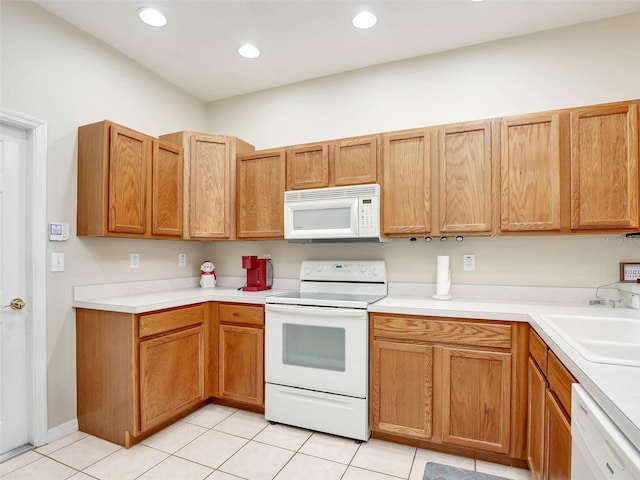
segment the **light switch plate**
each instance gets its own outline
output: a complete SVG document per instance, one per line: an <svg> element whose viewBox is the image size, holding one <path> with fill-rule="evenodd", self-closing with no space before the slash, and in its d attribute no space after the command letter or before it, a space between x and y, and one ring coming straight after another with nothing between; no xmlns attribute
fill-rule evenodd
<svg viewBox="0 0 640 480"><path fill-rule="evenodd" d="M131 253L130 256L130 268L139 268L140 266L140 254L138 253Z"/></svg>
<svg viewBox="0 0 640 480"><path fill-rule="evenodd" d="M60 253L52 252L51 261L51 271L54 272L63 272L64 270L64 253Z"/></svg>

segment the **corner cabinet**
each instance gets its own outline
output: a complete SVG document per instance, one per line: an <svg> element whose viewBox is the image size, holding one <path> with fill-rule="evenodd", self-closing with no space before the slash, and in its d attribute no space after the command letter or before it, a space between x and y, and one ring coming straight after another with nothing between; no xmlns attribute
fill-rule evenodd
<svg viewBox="0 0 640 480"><path fill-rule="evenodd" d="M236 155L254 151L253 146L235 137L189 132L184 131L160 136L162 140L182 147L185 153L184 172L184 202L186 206L184 220L184 238L202 240L235 239L236 185Z"/></svg>
<svg viewBox="0 0 640 480"><path fill-rule="evenodd" d="M638 165L639 159L638 104L631 102L575 109L570 111L571 175L571 228L575 230L609 230L614 229L637 230L639 226L639 192Z"/></svg>
<svg viewBox="0 0 640 480"><path fill-rule="evenodd" d="M236 230L238 239L284 239L284 199L286 172L285 167L285 150L276 149L256 152L239 156L237 160L237 199Z"/></svg>
<svg viewBox="0 0 640 480"><path fill-rule="evenodd" d="M98 122L78 128L78 190L77 235L82 236L104 236L154 238L181 238L183 213L182 193L183 157L182 149L109 121Z"/></svg>
<svg viewBox="0 0 640 480"><path fill-rule="evenodd" d="M210 346L208 341L210 324L209 303L139 315L86 309L76 309L77 399L79 430L121 445L130 446L201 406L205 399L207 359Z"/></svg>
<svg viewBox="0 0 640 480"><path fill-rule="evenodd" d="M571 386L576 380L536 333L532 328L529 339L528 384L527 459L533 480L571 480Z"/></svg>
<svg viewBox="0 0 640 480"><path fill-rule="evenodd" d="M382 135L382 229L384 235L393 236L426 235L431 231L431 148L430 131L426 129L421 129Z"/></svg>
<svg viewBox="0 0 640 480"><path fill-rule="evenodd" d="M453 453L470 455L485 452L489 455L501 454L505 458L525 459L525 441L523 437L526 421L526 396L521 386L526 380L526 344L528 325L515 322L489 321L372 313L371 368L371 427L375 436L405 442L412 438L417 445L432 446L437 445Z"/></svg>

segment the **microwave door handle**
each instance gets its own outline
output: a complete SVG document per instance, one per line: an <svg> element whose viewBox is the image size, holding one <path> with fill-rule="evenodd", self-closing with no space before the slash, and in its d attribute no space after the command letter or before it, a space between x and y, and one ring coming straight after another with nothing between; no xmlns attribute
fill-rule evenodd
<svg viewBox="0 0 640 480"><path fill-rule="evenodd" d="M357 309L331 308L327 308L293 305L285 305L267 304L264 311L269 312L289 314L294 313L298 314L302 312L305 313L311 313L315 316L320 317L335 317L336 310L340 310L340 316L349 318L350 317L356 318L357 317L361 317L366 310Z"/></svg>

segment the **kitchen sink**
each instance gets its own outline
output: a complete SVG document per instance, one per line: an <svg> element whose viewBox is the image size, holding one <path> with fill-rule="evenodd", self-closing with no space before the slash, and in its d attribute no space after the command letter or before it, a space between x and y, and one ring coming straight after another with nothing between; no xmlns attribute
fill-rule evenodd
<svg viewBox="0 0 640 480"><path fill-rule="evenodd" d="M581 355L586 359L593 362L610 364L634 366L640 367L640 319L599 316L551 314L542 316L548 325L558 333Z"/></svg>

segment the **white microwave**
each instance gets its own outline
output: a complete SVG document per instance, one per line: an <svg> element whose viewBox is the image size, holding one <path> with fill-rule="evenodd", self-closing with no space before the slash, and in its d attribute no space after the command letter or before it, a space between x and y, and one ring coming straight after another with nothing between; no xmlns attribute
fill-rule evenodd
<svg viewBox="0 0 640 480"><path fill-rule="evenodd" d="M376 242L387 241L381 236L380 225L380 185L375 184L286 191L284 201L284 238L291 242L307 243L356 242Z"/></svg>

